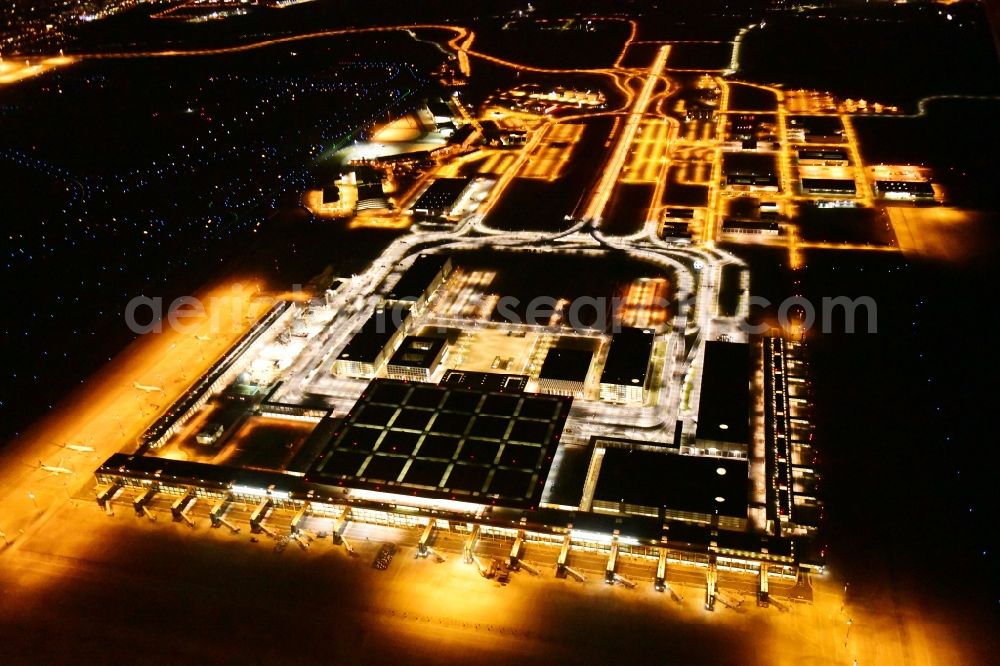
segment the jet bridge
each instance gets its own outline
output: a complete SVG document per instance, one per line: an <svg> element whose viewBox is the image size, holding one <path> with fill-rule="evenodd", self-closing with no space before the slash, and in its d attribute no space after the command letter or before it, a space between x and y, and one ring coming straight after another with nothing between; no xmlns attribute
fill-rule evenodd
<svg viewBox="0 0 1000 666"><path fill-rule="evenodd" d="M148 506L150 502L158 491L158 485L153 484L140 494L133 499L133 507L138 517L146 517L155 522L157 518L150 510Z"/></svg>
<svg viewBox="0 0 1000 666"><path fill-rule="evenodd" d="M331 537L334 543L343 545L348 554L354 554L354 549L344 536L344 532L350 519L351 509L347 505L335 519L331 532Z"/></svg>
<svg viewBox="0 0 1000 666"><path fill-rule="evenodd" d="M109 516L114 515L112 505L112 501L122 489L123 485L119 479L98 491L96 498L98 504Z"/></svg>
<svg viewBox="0 0 1000 666"><path fill-rule="evenodd" d="M268 497L261 501L251 514L249 520L252 534L264 533L269 536L273 536L270 530L264 525L264 521L269 513L273 505L272 499Z"/></svg>
<svg viewBox="0 0 1000 666"><path fill-rule="evenodd" d="M302 530L302 526L304 523L306 518L311 515L312 511L311 506L307 501L292 519L290 526L290 531L293 536L297 536Z"/></svg>
<svg viewBox="0 0 1000 666"><path fill-rule="evenodd" d="M479 538L480 530L480 526L477 524L473 526L463 548L463 558L466 563L472 563L474 560L474 552Z"/></svg>
<svg viewBox="0 0 1000 666"><path fill-rule="evenodd" d="M197 500L193 491L189 491L187 494L177 499L171 506L171 514L174 522L179 522L183 521L191 527L195 527L195 523L187 514L195 504Z"/></svg>
<svg viewBox="0 0 1000 666"><path fill-rule="evenodd" d="M660 548L656 574L654 581L654 587L656 591L662 592L666 590L667 550L664 548Z"/></svg>
<svg viewBox="0 0 1000 666"><path fill-rule="evenodd" d="M571 548L571 536L566 534L558 557L556 563L556 568L555 575L560 578L564 577L567 573L568 556Z"/></svg>
<svg viewBox="0 0 1000 666"><path fill-rule="evenodd" d="M717 568L716 557L713 553L710 558L706 581L705 606L706 610L713 611L718 591L717 587L718 575Z"/></svg>
<svg viewBox="0 0 1000 666"><path fill-rule="evenodd" d="M617 540L612 542L609 556L607 562L605 574L605 583L610 584L614 584L616 581L616 573L619 551L619 545Z"/></svg>
<svg viewBox="0 0 1000 666"><path fill-rule="evenodd" d="M233 501L233 494L227 493L224 497L216 502L211 509L209 514L212 528L216 528L221 525L227 527L232 533L237 534L240 532L240 528L235 526L224 517L229 509Z"/></svg>
<svg viewBox="0 0 1000 666"><path fill-rule="evenodd" d="M431 550L429 545L433 535L436 523L435 518L430 518L422 533L417 545L418 552L418 556L425 557L430 554Z"/></svg>

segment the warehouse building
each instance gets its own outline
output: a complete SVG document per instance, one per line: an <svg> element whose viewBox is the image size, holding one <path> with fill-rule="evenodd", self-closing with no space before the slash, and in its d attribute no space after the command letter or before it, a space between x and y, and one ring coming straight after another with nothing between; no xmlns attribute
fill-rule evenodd
<svg viewBox="0 0 1000 666"><path fill-rule="evenodd" d="M443 283L451 272L452 268L451 256L441 254L420 254L413 262L396 283L386 294L384 299L387 304L402 305L413 308L415 314L420 314L430 297Z"/></svg>
<svg viewBox="0 0 1000 666"><path fill-rule="evenodd" d="M702 369L696 433L696 449L683 452L704 455L746 458L751 438L750 416L751 404L751 360L749 344L717 341L707 341L705 345L704 363Z"/></svg>
<svg viewBox="0 0 1000 666"><path fill-rule="evenodd" d="M407 336L389 361L387 368L387 373L390 378L414 381L427 382L440 362L446 350L447 342L444 337L412 336Z"/></svg>
<svg viewBox="0 0 1000 666"><path fill-rule="evenodd" d="M584 393L587 379L593 357L593 350L589 349L561 347L558 345L549 349L547 353L539 374L539 390L544 394L560 395L582 397Z"/></svg>
<svg viewBox="0 0 1000 666"><path fill-rule="evenodd" d="M600 381L600 399L608 402L631 404L641 404L645 401L649 369L655 335L653 329L623 328L620 332L612 335L611 343Z"/></svg>
<svg viewBox="0 0 1000 666"><path fill-rule="evenodd" d="M394 352L404 334L410 318L410 311L409 307L385 306L375 310L359 331L348 343L338 356L334 366L334 374L358 378L372 378L379 372L386 361Z"/></svg>
<svg viewBox="0 0 1000 666"><path fill-rule="evenodd" d="M458 178L438 178L422 193L412 206L412 210L415 214L431 217L445 217L449 215L471 181L470 177L460 177Z"/></svg>

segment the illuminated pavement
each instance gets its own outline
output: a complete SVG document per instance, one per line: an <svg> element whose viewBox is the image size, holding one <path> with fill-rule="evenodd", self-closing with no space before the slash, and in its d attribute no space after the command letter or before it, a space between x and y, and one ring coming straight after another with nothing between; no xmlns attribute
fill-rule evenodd
<svg viewBox="0 0 1000 666"><path fill-rule="evenodd" d="M230 513L241 534L207 528L206 506L195 507L196 529L169 521L163 502L154 506L155 524L120 503L114 517L106 517L84 492L45 518L45 529L26 536L5 558L0 581L6 603L0 607L0 621L5 627L4 655L12 663L45 662L60 656L59 644L71 640L78 655L104 655L110 646L125 644L146 663L229 660L237 653L270 663L307 659L381 663L393 658L407 663L552 662L592 663L652 661L663 663L758 664L910 664L986 663L944 627L938 614L910 602L905 589L872 605L842 607L843 591L819 580L813 583L813 604L793 602L782 596L792 588L773 582L774 600L769 608L757 608L745 586L726 574L720 576L721 603L713 614L702 609L698 575L668 571L668 584L677 596L655 592L644 573L653 565L631 561L624 565L639 585L633 590L599 580L600 558L572 551L569 560L589 577L585 583L552 577L552 547L528 543L524 559L538 566L538 577L521 570L506 587L480 577L474 566L461 562L461 541L449 536L434 544L446 560L414 559L416 531L351 524L345 534L356 550L354 558L325 538L304 551L292 541L280 554L266 536L251 544L244 510ZM387 540L401 547L386 572L371 568L377 546ZM503 556L506 543L482 541L476 552L482 557ZM267 523L279 534L286 533L288 516L271 516ZM38 640L37 627L52 626L50 640Z"/></svg>
<svg viewBox="0 0 1000 666"><path fill-rule="evenodd" d="M202 374L270 307L271 301L257 293L260 285L252 279L219 284L198 294L208 311L205 316L182 319L191 328L182 334L167 327L163 333L144 335L59 404L52 414L3 447L0 473L0 529L14 542L20 533L32 530L47 513L64 505L68 494L83 484L92 485L91 474L98 464L115 452L134 449L137 437L157 415L175 400ZM53 474L38 467L40 461L47 466L64 467L72 471L73 475ZM95 450L91 452L60 448L64 444L81 445ZM141 391L135 384L149 388Z"/></svg>

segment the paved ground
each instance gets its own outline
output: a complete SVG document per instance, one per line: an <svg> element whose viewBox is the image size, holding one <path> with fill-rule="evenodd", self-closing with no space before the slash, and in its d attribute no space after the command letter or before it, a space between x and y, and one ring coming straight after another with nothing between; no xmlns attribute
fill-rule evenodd
<svg viewBox="0 0 1000 666"><path fill-rule="evenodd" d="M993 244L982 243L985 234L991 233L982 215L973 212L944 207L924 207L890 206L887 211L900 247L905 254L941 260L959 262L975 257Z"/></svg>
<svg viewBox="0 0 1000 666"><path fill-rule="evenodd" d="M0 553L0 629L5 663L107 662L124 651L145 663L248 660L264 663L319 661L342 663L552 663L795 664L901 664L975 663L959 653L947 626L928 620L927 614L887 595L842 608L840 588L821 581L814 584L816 603L795 603L779 596L769 609L758 608L732 574L719 582L733 609L720 605L713 614L703 610L699 573L671 571L670 584L678 596L656 593L649 582L652 565L639 561L624 562L623 569L639 583L634 590L600 581L600 556L574 552L570 561L589 575L584 583L552 576L555 548L529 543L525 555L541 574L515 573L507 586L483 579L459 554L461 538L442 534L435 545L446 561L414 558L417 531L352 524L346 534L356 550L353 557L327 539L317 540L307 551L292 542L279 553L273 540L261 535L252 543L244 507L235 506L229 516L241 533L208 528L206 501L195 505L196 528L169 521L166 496L153 503L157 522L137 517L123 501L112 518L103 514L92 500L86 483L61 504L40 515L31 528ZM372 559L383 540L398 543L399 551L387 571L372 569ZM509 545L483 540L478 551L483 557L504 555ZM282 513L267 520L277 534L286 534L288 517ZM845 618L853 620L849 636ZM313 529L325 526L313 518Z"/></svg>

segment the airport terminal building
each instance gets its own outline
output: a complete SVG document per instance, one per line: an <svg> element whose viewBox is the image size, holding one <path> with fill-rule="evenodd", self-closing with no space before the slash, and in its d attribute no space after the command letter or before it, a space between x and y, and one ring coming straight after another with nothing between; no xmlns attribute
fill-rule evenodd
<svg viewBox="0 0 1000 666"><path fill-rule="evenodd" d="M332 360L333 371L312 375L339 391L358 390L324 402L306 391L289 401L278 397L281 382L253 391L225 390L247 381L241 369L251 362L246 352L277 340L277 328L290 326L295 305L281 304L232 349L213 371L151 425L135 452L112 455L97 471L101 506L129 499L138 512L157 494L173 497L178 521L195 497L210 502L213 525L225 525L227 511L236 503L252 506L251 530L268 531L267 517L277 511L349 521L447 531L467 535L488 534L500 540L527 539L608 554L610 581L618 553L715 571L719 568L794 578L799 568L823 568L813 537L821 508L807 488L811 477L786 456L806 451L791 421L765 432L770 452L788 448L769 457L767 470L754 469L747 452L753 437L751 380L763 353L748 343L704 341L695 432L682 438L679 420L672 440L645 441L640 435L593 435L585 427L592 415L646 408L657 365L655 329L626 327L608 336L529 337L500 333L504 344L523 346L525 359L504 372L450 366L449 336L407 332L421 326L418 311L428 312L451 269L451 256L421 253L383 293L382 302ZM775 420L793 416L776 391L790 379L768 374ZM214 422L225 426L210 444L198 442L196 435ZM766 506L754 497L758 477L768 481Z"/></svg>

